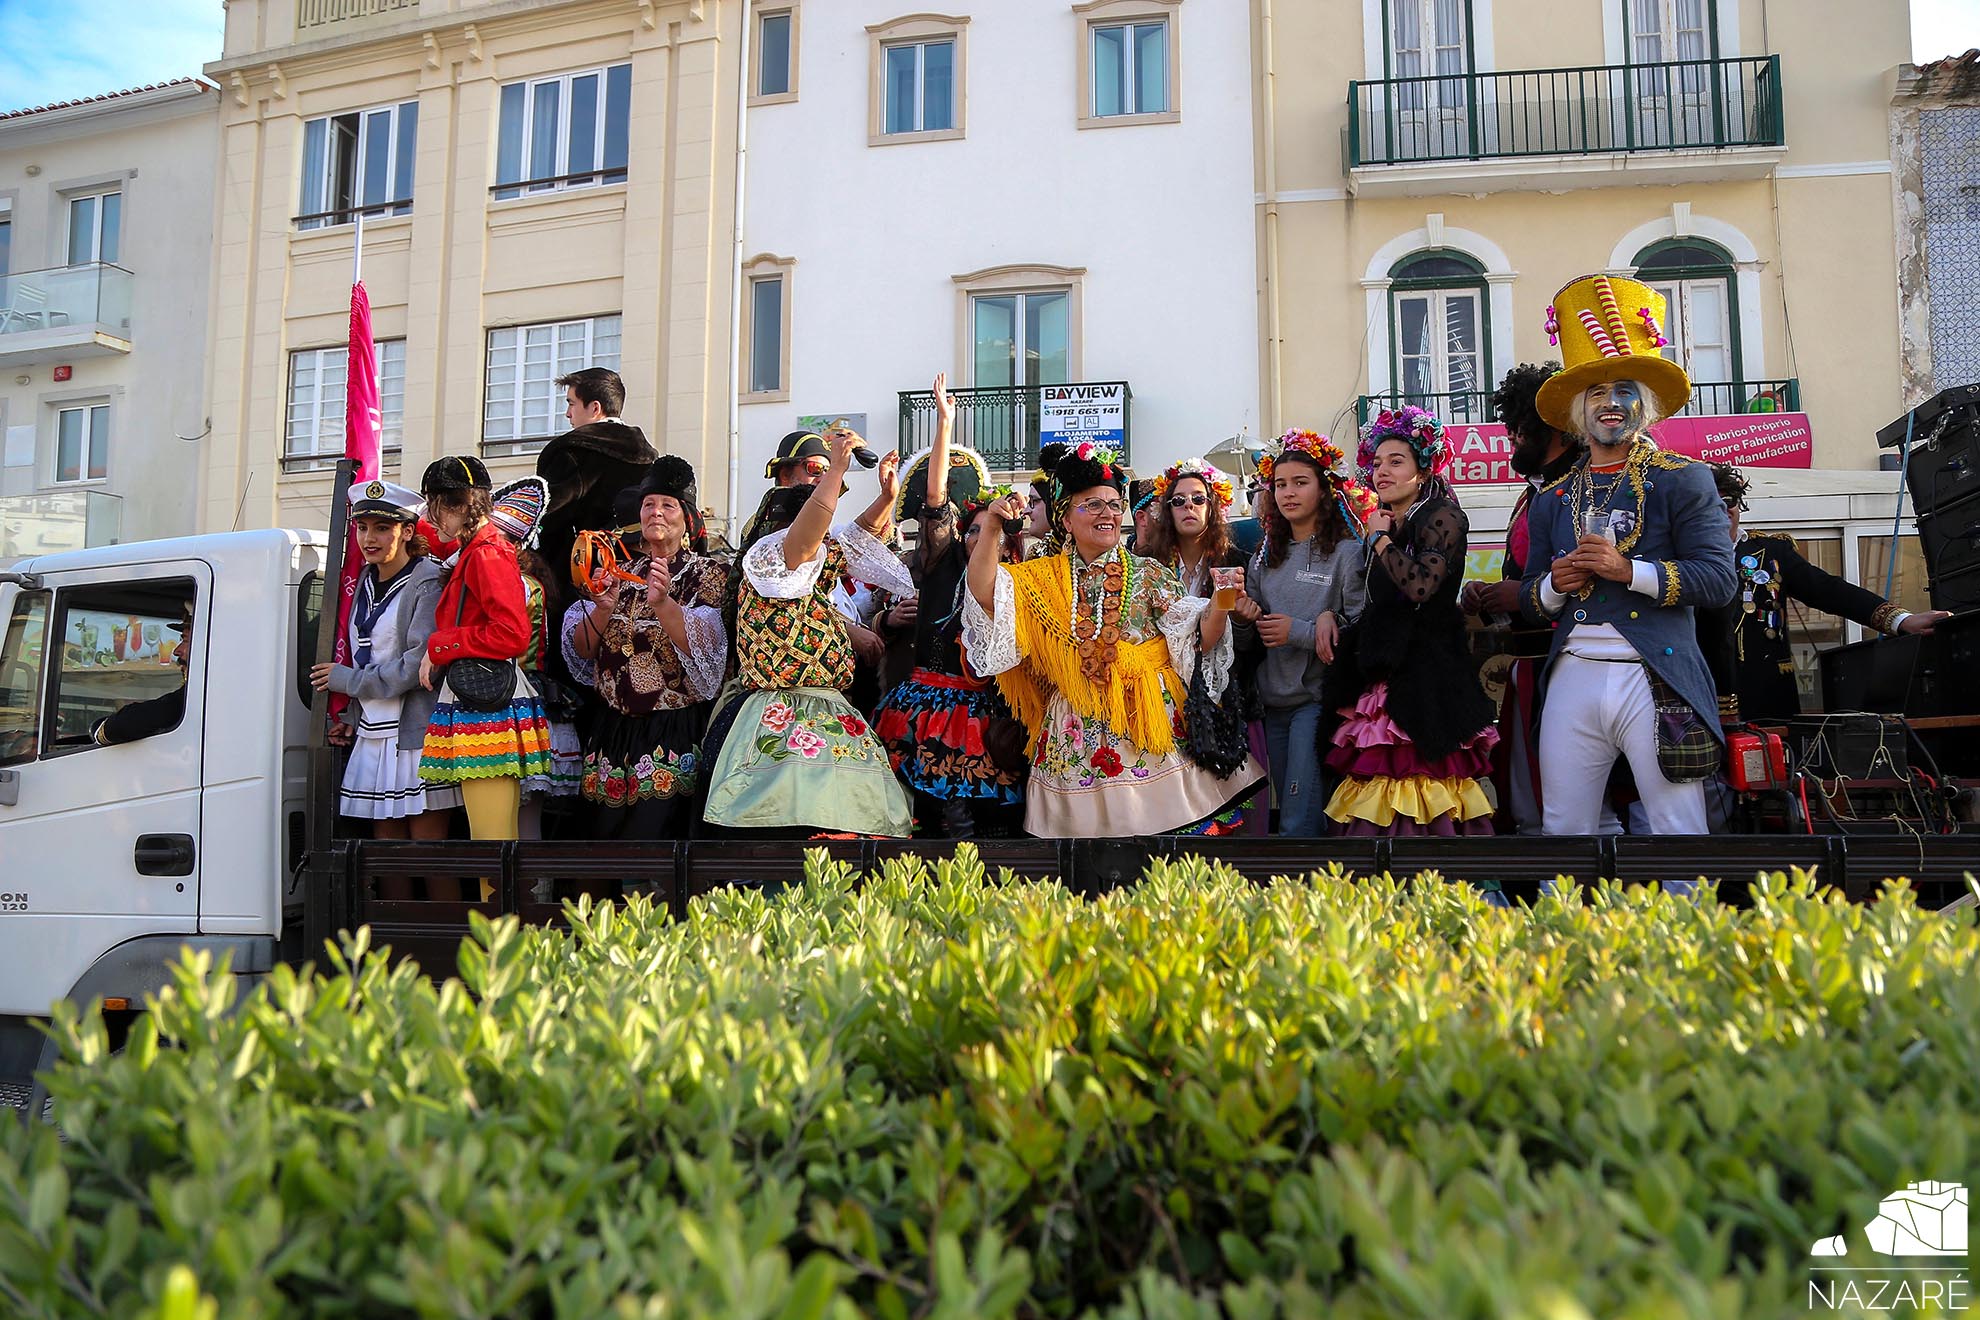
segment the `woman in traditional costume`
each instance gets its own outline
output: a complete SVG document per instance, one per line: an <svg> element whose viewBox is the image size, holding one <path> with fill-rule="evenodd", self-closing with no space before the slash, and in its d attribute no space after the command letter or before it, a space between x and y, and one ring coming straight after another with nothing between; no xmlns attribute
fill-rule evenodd
<svg viewBox="0 0 1980 1320"><path fill-rule="evenodd" d="M1230 833L1239 825L1232 805L1246 798L1265 773L1250 755L1222 779L1185 755L1183 713L1190 675L1203 665L1206 693L1216 701L1229 681L1233 650L1228 611L1182 592L1163 564L1128 554L1121 542L1126 474L1112 451L1084 442L1058 461L1051 483L1053 528L1064 548L1020 564L1000 564L994 541L979 539L969 561L963 642L977 672L996 675L1000 689L1030 735L1031 771L1026 794L1026 831L1038 837L1118 837L1173 832ZM992 505L995 515L1015 518L1024 512L1019 499L1011 496Z"/></svg>
<svg viewBox="0 0 1980 1320"><path fill-rule="evenodd" d="M742 557L735 593L736 695L727 697L710 730L704 751L711 767L704 821L719 829L907 837L912 832L912 807L882 745L843 694L854 678L854 658L844 618L832 603L832 589L844 575L903 595L915 591L907 572L885 546L898 482L898 454L886 454L877 468L880 496L854 523L831 526L854 448L865 442L850 429L832 432L830 467L818 485L772 491Z"/></svg>
<svg viewBox="0 0 1980 1320"><path fill-rule="evenodd" d="M1000 556L1008 563L1021 559L1021 544L990 511L991 492L987 469L975 451L951 444L955 405L943 374L936 378L937 431L933 445L919 463L909 462L898 516L919 522L920 589L913 608L913 670L880 701L875 726L895 768L916 795L917 815L951 838L974 837L982 827L996 827L999 808L1013 808L1022 801L1022 747L1002 748L996 735L1010 714L993 682L971 671L960 643L968 556L980 536L1004 541Z"/></svg>
<svg viewBox="0 0 1980 1320"><path fill-rule="evenodd" d="M1493 705L1481 686L1457 600L1465 564L1468 523L1445 478L1451 455L1440 422L1424 410L1409 407L1382 414L1364 430L1357 457L1380 503L1364 520L1368 561L1365 609L1338 644L1323 687L1330 712L1338 718L1326 763L1344 777L1325 809L1340 834L1490 834L1493 807L1478 781L1489 773L1491 750L1497 740Z"/></svg>
<svg viewBox="0 0 1980 1320"><path fill-rule="evenodd" d="M565 618L571 650L586 668L602 703L585 750L581 792L591 809L590 834L598 839L667 839L687 837L693 824L702 769L701 742L727 666L728 636L720 613L728 582L728 565L707 555L694 468L678 456L661 455L636 489L641 553L622 569L605 560L588 563L582 576L593 595L588 607Z"/></svg>
<svg viewBox="0 0 1980 1320"><path fill-rule="evenodd" d="M424 736L419 776L436 785L458 784L473 839L513 840L518 837L521 779L550 770L550 737L542 706L526 675L513 663L529 646L527 602L514 546L491 516L495 498L485 465L478 458L449 456L430 464L421 481L429 517L440 535L456 543L420 671L421 684L439 695ZM488 710L460 700L448 675L463 660L489 661L507 688L507 700Z"/></svg>

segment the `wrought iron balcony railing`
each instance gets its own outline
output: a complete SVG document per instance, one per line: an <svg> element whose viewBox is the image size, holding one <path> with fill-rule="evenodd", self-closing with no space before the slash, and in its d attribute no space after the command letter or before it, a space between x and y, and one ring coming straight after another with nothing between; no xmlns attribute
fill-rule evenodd
<svg viewBox="0 0 1980 1320"><path fill-rule="evenodd" d="M1801 411L1797 378L1732 382L1694 382L1691 400L1678 416L1723 416L1739 414ZM1497 422L1491 408L1491 391L1427 392L1392 391L1381 395L1361 395L1357 404L1357 424L1364 425L1382 409L1413 405L1431 411L1448 426Z"/></svg>
<svg viewBox="0 0 1980 1320"><path fill-rule="evenodd" d="M1348 167L1560 155L1778 146L1784 144L1780 59L1776 56L1438 75L1350 82L1346 147Z"/></svg>
<svg viewBox="0 0 1980 1320"><path fill-rule="evenodd" d="M959 388L950 390L957 406L954 441L976 450L993 472L1015 472L1036 467L1040 443L1040 398L1044 385ZM937 426L933 394L928 390L899 391L898 449L904 457L932 444ZM1122 461L1130 461L1128 450L1132 416L1131 391L1124 381L1120 383L1124 400L1124 433L1120 447Z"/></svg>

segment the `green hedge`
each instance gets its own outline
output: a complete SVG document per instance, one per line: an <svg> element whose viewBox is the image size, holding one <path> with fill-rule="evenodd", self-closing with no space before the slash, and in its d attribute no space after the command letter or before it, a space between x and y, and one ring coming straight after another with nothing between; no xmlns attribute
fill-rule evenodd
<svg viewBox="0 0 1980 1320"><path fill-rule="evenodd" d="M817 855L787 893L719 892L677 924L645 903L573 909L569 932L478 922L455 979L437 986L355 938L312 975L280 970L235 1013L228 976L193 966L115 1055L99 1017L57 1021L67 1058L51 1082L63 1131L0 1122L0 1312L58 1316L993 1316L1740 1317L1806 1314L1809 1245L1840 1231L1866 1256L1861 1226L1890 1190L1923 1177L1965 1181L1980 1121L1980 984L1973 921L1920 911L1901 888L1858 908L1798 877L1766 881L1747 910L1617 889L1507 912L1485 908L1464 887L1323 876L1261 889L1196 861L1156 866L1138 887L1089 902L1052 886L987 881L966 845L951 863L895 863L863 884Z"/></svg>

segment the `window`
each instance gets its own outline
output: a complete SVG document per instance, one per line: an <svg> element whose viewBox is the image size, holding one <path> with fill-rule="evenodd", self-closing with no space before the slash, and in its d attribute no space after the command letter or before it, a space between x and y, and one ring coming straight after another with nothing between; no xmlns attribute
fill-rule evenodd
<svg viewBox="0 0 1980 1320"><path fill-rule="evenodd" d="M964 124L965 38L967 18L919 15L869 27L871 43L871 116L869 140L872 145L962 137Z"/></svg>
<svg viewBox="0 0 1980 1320"><path fill-rule="evenodd" d="M107 476L107 453L109 441L109 406L102 404L61 408L57 414L57 447L54 479L57 484L102 480Z"/></svg>
<svg viewBox="0 0 1980 1320"><path fill-rule="evenodd" d="M1470 123L1467 75L1472 70L1471 35L1472 15L1469 0L1383 0L1386 17L1384 32L1387 76L1395 82L1393 111L1398 156L1402 159L1441 159L1468 152Z"/></svg>
<svg viewBox="0 0 1980 1320"><path fill-rule="evenodd" d="M554 383L559 376L590 366L618 369L622 318L615 314L489 330L483 429L484 451L509 454L533 447L564 429L564 396Z"/></svg>
<svg viewBox="0 0 1980 1320"><path fill-rule="evenodd" d="M1486 312L1488 301L1483 268L1473 257L1452 251L1431 251L1406 256L1391 269L1390 300L1393 401L1426 408L1447 420L1483 420L1491 385L1486 378L1490 358Z"/></svg>
<svg viewBox="0 0 1980 1320"><path fill-rule="evenodd" d="M744 263L745 291L744 332L747 355L744 366L746 376L744 393L752 403L789 399L792 283L794 259L761 254Z"/></svg>
<svg viewBox="0 0 1980 1320"><path fill-rule="evenodd" d="M759 11L753 57L754 63L751 104L772 104L797 100L798 28L797 10L795 6Z"/></svg>
<svg viewBox="0 0 1980 1320"><path fill-rule="evenodd" d="M416 149L418 102L410 101L397 105L308 120L304 127L299 229L350 223L357 216L405 215L411 211Z"/></svg>
<svg viewBox="0 0 1980 1320"><path fill-rule="evenodd" d="M10 268L11 226L10 218L0 217L0 275L6 274Z"/></svg>
<svg viewBox="0 0 1980 1320"><path fill-rule="evenodd" d="M184 689L185 673L178 662L180 648L192 642L181 630L185 613L195 598L195 583L186 577L148 581L95 584L59 593L61 649L54 703L54 728L49 750L88 744L94 722L131 704ZM165 732L179 723L175 719L155 732Z"/></svg>
<svg viewBox="0 0 1980 1320"><path fill-rule="evenodd" d="M1180 94L1177 49L1180 0L1089 0L1073 7L1079 17L1078 82L1078 124L1080 128L1178 122Z"/></svg>
<svg viewBox="0 0 1980 1320"><path fill-rule="evenodd" d="M1683 412L1698 415L1730 414L1741 410L1744 392L1737 387L1744 381L1738 341L1737 285L1732 257L1723 249L1703 239L1685 238L1655 243L1636 256L1637 278L1664 296L1668 307L1663 330L1670 343L1663 353L1684 366L1694 385L1693 400Z"/></svg>
<svg viewBox="0 0 1980 1320"><path fill-rule="evenodd" d="M959 439L977 449L995 471L1012 471L1036 466L1039 417L1039 386L1080 381L1083 269L1038 264L1002 266L952 277L959 290L957 342L964 373L962 383L978 391L971 400Z"/></svg>
<svg viewBox="0 0 1980 1320"><path fill-rule="evenodd" d="M68 220L67 265L78 265L96 262L115 263L119 260L120 242L121 193L114 191L72 198L68 202Z"/></svg>
<svg viewBox="0 0 1980 1320"><path fill-rule="evenodd" d="M630 63L503 86L500 97L496 197L500 199L576 187L623 182L627 177Z"/></svg>
<svg viewBox="0 0 1980 1320"><path fill-rule="evenodd" d="M298 589L295 638L295 690L301 704L307 707L311 704L313 693L309 675L315 662L318 634L322 618L323 576L321 571L313 570L305 575Z"/></svg>
<svg viewBox="0 0 1980 1320"><path fill-rule="evenodd" d="M49 596L44 592L23 592L16 595L4 640L0 645L0 766L34 759L38 749L38 715Z"/></svg>
<svg viewBox="0 0 1980 1320"><path fill-rule="evenodd" d="M285 466L304 469L331 465L344 454L346 438L346 387L348 376L348 347L343 345L291 352L284 456ZM379 382L381 425L381 450L388 455L399 452L403 439L406 345L404 339L388 339L374 343Z"/></svg>
<svg viewBox="0 0 1980 1320"><path fill-rule="evenodd" d="M1710 67L1703 63L1716 55L1716 15L1713 0L1622 0L1627 58L1636 67L1630 72L1635 138L1640 145L1710 145L1715 141L1712 109L1705 103L1713 82Z"/></svg>

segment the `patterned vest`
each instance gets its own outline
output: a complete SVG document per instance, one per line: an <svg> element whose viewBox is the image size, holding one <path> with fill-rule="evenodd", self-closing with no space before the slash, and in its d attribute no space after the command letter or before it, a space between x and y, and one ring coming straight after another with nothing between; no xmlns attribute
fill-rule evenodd
<svg viewBox="0 0 1980 1320"><path fill-rule="evenodd" d="M812 687L844 690L854 677L854 656L842 617L830 602L830 593L846 567L845 557L836 541L827 537L825 562L811 592L792 601L762 597L745 577L740 584L736 625L739 677L749 687L760 690Z"/></svg>

